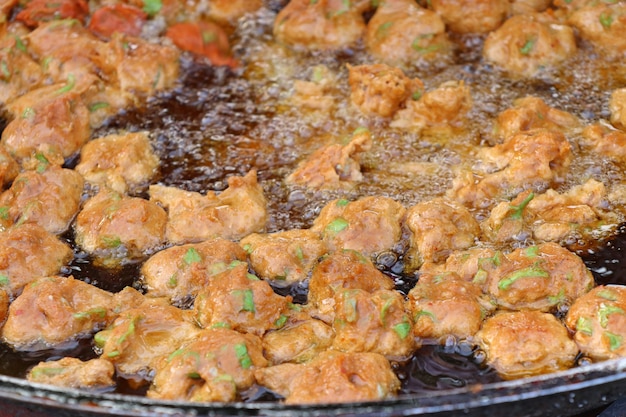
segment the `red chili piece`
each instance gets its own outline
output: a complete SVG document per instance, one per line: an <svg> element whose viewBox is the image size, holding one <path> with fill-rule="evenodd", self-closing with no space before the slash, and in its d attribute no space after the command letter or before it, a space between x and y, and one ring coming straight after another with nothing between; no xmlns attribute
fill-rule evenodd
<svg viewBox="0 0 626 417"><path fill-rule="evenodd" d="M120 3L113 5L105 6L95 11L92 16L88 28L95 34L105 39L110 39L114 32L123 33L132 36L140 36L144 22L147 20L147 14L139 8Z"/></svg>
<svg viewBox="0 0 626 417"><path fill-rule="evenodd" d="M191 23L187 22L173 25L169 27L166 34L180 49L191 52L195 54L207 57L213 65L219 66L226 65L235 68L240 64L231 55L228 37L224 30L219 26L210 22Z"/></svg>

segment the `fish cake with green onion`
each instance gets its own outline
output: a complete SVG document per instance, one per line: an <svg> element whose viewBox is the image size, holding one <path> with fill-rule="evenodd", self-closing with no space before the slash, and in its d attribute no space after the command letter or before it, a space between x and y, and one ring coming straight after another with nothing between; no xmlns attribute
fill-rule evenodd
<svg viewBox="0 0 626 417"><path fill-rule="evenodd" d="M434 198L434 199L419 203L408 209L404 221L411 233L410 238L410 247L405 257L411 269L417 269L426 261L437 263L442 262L453 252L468 249L474 245L481 232L479 224L468 209L456 201L444 198Z"/></svg>
<svg viewBox="0 0 626 417"><path fill-rule="evenodd" d="M266 387L284 397L286 404L323 404L345 402L357 402L381 400L393 398L400 387L400 382L394 373L388 360L380 354L368 352L346 353L333 350L327 350L311 361L303 364L297 364L287 363L255 370L255 376L260 385Z"/></svg>
<svg viewBox="0 0 626 417"><path fill-rule="evenodd" d="M579 256L555 243L548 242L533 246L517 249L510 253L502 256L497 267L489 273L486 286L487 293L492 296L500 308L512 310L523 310L527 309L545 311L555 311L560 308L569 306L579 297L591 290L595 284L593 276Z"/></svg>
<svg viewBox="0 0 626 417"><path fill-rule="evenodd" d="M516 15L507 20L497 29L489 34L485 41L483 49L483 56L487 62L492 63L508 72L513 76L526 78L538 76L541 72L558 66L574 55L577 50L576 41L573 29L569 26L560 23L555 17L548 13L532 13L528 14Z"/></svg>
<svg viewBox="0 0 626 417"><path fill-rule="evenodd" d="M347 289L360 289L372 293L378 290L391 290L395 287L393 280L378 270L369 258L354 250L338 250L323 257L313 270L309 283L308 305L316 311L312 315L321 319L328 323L332 323L334 317L335 301L335 293Z"/></svg>
<svg viewBox="0 0 626 417"><path fill-rule="evenodd" d="M465 339L474 336L481 326L484 318L495 310L495 306L491 301L490 297L484 294L479 286L471 282L463 280L455 273L451 272L443 275L421 274L418 282L408 294L408 304L414 323L413 329L415 337L422 339L432 339L439 343L445 343L447 337L452 336L459 339Z"/></svg>
<svg viewBox="0 0 626 417"><path fill-rule="evenodd" d="M475 338L479 347L485 352L487 363L494 368L503 379L513 379L543 374L567 369L573 366L575 359L579 352L576 344L570 337L567 329L554 315L537 311L526 310L515 312L501 312L487 319Z"/></svg>
<svg viewBox="0 0 626 417"><path fill-rule="evenodd" d="M196 337L164 356L157 362L153 381L146 397L164 400L178 400L196 402L236 401L238 392L249 388L255 383L254 370L267 366L267 361L264 356L261 340L256 336L224 328L204 329Z"/></svg>
<svg viewBox="0 0 626 417"><path fill-rule="evenodd" d="M319 215L315 220L311 229L321 234L323 240L330 250L340 250L345 249L358 251L365 256L372 256L386 250L393 250L402 239L402 221L406 210L403 205L388 197L380 196L367 196L354 201L343 199L333 200L323 207Z"/></svg>
<svg viewBox="0 0 626 417"><path fill-rule="evenodd" d="M270 280L273 285L281 287L305 281L309 277L312 270L320 257L327 253L327 247L325 242L321 240L319 233L305 229L293 229L274 233L262 234L253 233L240 240L240 245L247 254L251 267L260 278Z"/></svg>
<svg viewBox="0 0 626 417"><path fill-rule="evenodd" d="M25 287L23 292L10 304L7 320L1 332L3 341L18 350L39 350L76 344L78 339L87 337L111 323L117 315L115 298L113 294L71 277L50 276L37 279Z"/></svg>
<svg viewBox="0 0 626 417"><path fill-rule="evenodd" d="M335 308L333 324L335 335L332 348L345 352L374 352L384 355L387 359L400 361L408 359L419 345L413 336L413 322L409 314L403 295L393 290L379 290L372 293L359 289L341 289L334 294Z"/></svg>
<svg viewBox="0 0 626 417"><path fill-rule="evenodd" d="M150 257L141 267L142 279L148 297L166 297L174 304L187 303L194 300L196 296L207 284L211 277L229 268L233 262L245 262L246 255L243 249L236 243L224 239L216 238L202 242L170 247L158 252Z"/></svg>
<svg viewBox="0 0 626 417"><path fill-rule="evenodd" d="M285 326L293 315L298 315L298 307L293 307L291 295L284 297L274 292L269 283L248 272L248 264L244 262L234 262L224 271L212 277L196 298L194 306L195 321L203 328L223 327L260 336L272 329L277 329Z"/></svg>
<svg viewBox="0 0 626 417"><path fill-rule="evenodd" d="M576 300L568 311L565 322L567 326L574 334L574 339L583 354L594 360L603 360L626 356L626 287L615 285L600 285Z"/></svg>

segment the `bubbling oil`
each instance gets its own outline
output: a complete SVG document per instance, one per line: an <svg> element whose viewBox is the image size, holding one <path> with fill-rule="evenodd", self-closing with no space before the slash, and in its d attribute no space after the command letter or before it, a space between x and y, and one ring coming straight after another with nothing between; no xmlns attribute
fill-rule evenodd
<svg viewBox="0 0 626 417"><path fill-rule="evenodd" d="M454 36L457 52L453 64L409 68L406 75L420 78L429 90L449 80L462 80L470 87L474 103L466 126L444 137L424 135L390 129L385 120L365 118L350 106L346 63L354 65L372 62L362 46L339 53L317 53L295 52L274 43L271 32L275 10L264 10L241 21L233 49L246 66L238 73L206 66L190 60L185 62L185 73L180 86L173 94L157 97L144 108L114 118L104 129L148 129L153 133L162 162L160 183L200 192L224 190L229 175L242 175L255 168L269 204L268 232L309 227L327 202L338 197L353 199L369 195L384 195L409 206L445 193L450 186L455 166L473 163L472 154L478 147L498 143L491 133L494 118L519 98L529 95L541 97L551 106L568 111L588 123L607 118L608 93L626 80L616 67L596 59L589 49L582 49L562 71L555 71L535 80L515 80L481 60L482 36ZM497 381L500 377L481 361L481 357L463 341L451 341L446 345L426 345L408 362L394 365L402 384L402 395ZM283 178L295 168L298 162L323 144L348 134L360 125L368 126L374 138L374 145L361 162L364 180L352 189L321 192L284 184ZM323 65L337 81L330 93L337 104L332 113L308 111L290 104L295 80L310 80L317 65ZM575 162L561 186L565 190L583 178L595 178L604 182L615 177L618 167L587 153L580 147L574 146ZM417 279L417 275L404 273L401 249L380 255L375 264L386 274L394 278L398 290L406 295ZM274 289L280 294L293 296L297 302L306 303L306 284ZM276 400L270 393L254 391L247 400ZM569 137L575 146L579 137Z"/></svg>
<svg viewBox="0 0 626 417"><path fill-rule="evenodd" d="M292 51L273 42L272 33L273 17L286 1L268 1L266 8L241 20L234 35L233 51L244 64L242 69L215 68L187 56L183 59L183 75L174 91L153 97L141 108L125 110L109 120L93 134L97 137L120 131L149 131L156 151L162 162L157 183L202 193L225 190L229 176L242 175L255 168L268 201L269 219L266 232L310 227L324 205L335 198L355 199L371 195L383 195L394 199L407 207L443 194L450 187L455 166L473 163L473 153L479 147L498 143L492 133L493 119L519 98L531 95L540 97L553 107L570 112L589 124L609 117L607 106L610 91L626 83L626 71L616 63L607 63L597 59L590 47L583 47L564 67L533 80L515 80L481 60L483 36L452 36L457 47L454 62L406 69L407 76L420 78L428 90L450 80L462 80L470 87L474 103L467 125L444 136L412 133L389 128L386 120L365 117L350 106L346 64L355 65L374 62L361 45L339 53L313 53ZM499 376L482 362L480 354L463 341L450 340L446 345L424 345L409 362L393 365L402 382L401 395L499 381ZM283 180L303 158L324 144L345 136L363 124L369 128L374 139L373 149L364 156L362 169L364 180L349 190L312 191L302 187L286 185ZM331 93L337 107L331 113L310 111L291 104L295 80L311 80L315 66L324 65L336 81ZM109 270L94 264L78 252L67 273L110 291L118 291L126 285L138 285L140 264L136 263L119 270ZM566 189L579 183L581 178L594 178L605 183L616 180L623 181L620 167L608 161L601 160L574 145L574 164L560 188ZM406 295L419 277L404 272L401 247L378 256L375 264L396 282L397 289ZM622 257L610 251L580 249L600 284L618 276ZM0 351L0 373L23 377L28 368L42 359L55 357L59 352L36 354L15 353L4 346ZM275 290L284 295L291 294L296 302L306 303L306 284ZM88 340L80 340L69 354L84 358L94 357L93 348ZM276 396L258 389L244 394L243 401L276 401ZM621 247L622 238L599 236L608 247ZM121 381L117 391L132 394L136 392ZM574 134L569 140L576 145L580 138Z"/></svg>

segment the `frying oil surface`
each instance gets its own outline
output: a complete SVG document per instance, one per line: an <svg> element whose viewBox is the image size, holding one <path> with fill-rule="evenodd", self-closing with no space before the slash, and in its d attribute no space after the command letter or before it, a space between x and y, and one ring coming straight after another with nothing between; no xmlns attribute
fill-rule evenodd
<svg viewBox="0 0 626 417"><path fill-rule="evenodd" d="M359 48L337 54L314 54L291 51L273 42L271 32L274 14L267 9L245 19L239 27L233 48L245 68L235 73L223 68L214 68L189 60L184 61L185 72L179 87L170 93L151 99L145 108L124 111L95 133L95 137L120 130L149 130L162 163L158 182L197 192L220 191L226 188L228 177L256 169L269 204L268 232L309 227L327 201L340 197L352 199L369 195L386 195L407 206L444 194L451 184L454 166L473 163L477 147L497 143L492 131L493 119L516 99L529 95L541 97L551 106L570 112L589 123L608 118L607 104L610 91L626 83L626 72L617 65L600 61L583 45L577 56L562 70L535 80L512 80L481 61L482 38L466 36L454 39L458 49L454 63L441 62L407 71L407 76L420 78L428 91L449 80L462 80L470 86L474 104L465 127L444 134L434 131L420 134L390 129L385 121L366 118L350 107L346 62L354 65L370 62L370 58ZM373 148L363 159L364 180L351 190L315 192L284 184L283 180L304 157L323 145L347 135L363 124L370 129L375 139ZM426 346L408 363L396 368L403 383L402 394L497 381L498 375L482 366L479 355L463 344L452 341L446 346ZM294 80L311 80L318 65L324 65L337 81L331 93L338 106L331 112L309 111L290 104ZM619 179L621 170L610 162L597 159L574 145L575 161L562 186L563 190L579 183L581 178L595 178L605 183ZM97 268L81 258L73 263L72 274L108 290L117 291L139 274L137 264L124 271L109 271ZM378 266L395 278L399 289L406 294L417 277L402 275L402 259L391 253L377 260ZM43 357L31 357L1 350L3 373L20 376ZM590 254L588 261L599 280L611 281L615 275L610 269L621 265L612 262L616 255L609 251ZM78 358L94 357L90 344L79 343L74 352ZM301 288L291 288L296 301L306 301L306 291Z"/></svg>
<svg viewBox="0 0 626 417"><path fill-rule="evenodd" d="M270 218L268 232L309 226L325 203L339 196L351 198L368 195L387 195L408 206L443 194L450 187L453 176L452 169L461 164L471 166L478 146L498 143L492 131L494 118L519 98L532 95L542 98L552 107L570 112L587 124L608 118L608 99L611 91L626 82L626 71L618 62L608 63L594 56L590 48L582 45L577 55L560 71L545 74L540 79L514 80L481 61L483 36L456 36L457 52L453 63L432 63L428 67L407 69L407 76L420 78L428 91L450 80L463 80L471 89L473 107L464 126L451 132L426 131L420 134L388 128L388 121L364 116L351 108L346 65L372 62L364 50L358 48L337 54L294 52L273 42L271 31L274 13L265 9L241 23L233 48L239 55L244 69L235 74L223 68L213 68L188 61L180 87L170 94L153 99L146 108L127 112L112 120L96 134L122 129L151 131L162 161L160 183L200 192L224 190L227 176L235 174L243 175L251 169L256 169L269 201ZM283 179L304 157L325 144L346 136L362 124L371 129L374 139L374 148L363 157L362 168L365 179L351 190L339 192L311 192L303 188L284 186ZM330 94L337 106L330 112L308 110L293 104L294 80L311 80L319 65L326 66L334 81ZM595 178L606 183L615 180L621 170L610 162L589 154L577 144L579 137L568 137L573 144L574 163L561 186L563 190L581 182L580 178Z"/></svg>

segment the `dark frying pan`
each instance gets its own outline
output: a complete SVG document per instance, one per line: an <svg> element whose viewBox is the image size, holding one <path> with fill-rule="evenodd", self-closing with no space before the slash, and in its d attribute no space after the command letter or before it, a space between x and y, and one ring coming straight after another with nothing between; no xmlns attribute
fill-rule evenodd
<svg viewBox="0 0 626 417"><path fill-rule="evenodd" d="M0 376L0 397L6 414L0 411L0 415L20 415L16 410L33 413L37 417L43 416L54 417L125 416L149 417L184 416L397 416L415 415L436 417L453 416L489 416L534 417L573 416L615 401L626 392L626 357L537 377L434 392L430 394L409 395L382 402L292 406L275 403L194 404L182 402L168 402L117 394L95 394L77 390L32 383L12 377Z"/></svg>
<svg viewBox="0 0 626 417"><path fill-rule="evenodd" d="M483 384L416 394L404 394L395 399L379 402L294 406L273 402L214 403L194 404L186 402L169 402L153 400L144 397L105 393L93 393L32 383L22 379L0 375L0 417L74 417L107 416L167 417L174 416L370 416L405 416L414 415L436 417L452 416L527 417L538 417L575 416L586 411L597 409L623 397L626 392L626 358L579 367L557 373L519 380ZM624 269L626 253L626 230L622 229L621 236L605 248L611 253L586 256L585 260L600 284L624 283L619 271Z"/></svg>
<svg viewBox="0 0 626 417"><path fill-rule="evenodd" d="M274 402L216 403L193 404L186 402L157 401L143 397L108 393L94 393L33 383L17 378L0 375L0 417L75 417L108 416L166 417L179 416L384 416L406 416L413 415L437 417L451 416L528 417L541 417L572 416L607 405L626 394L626 358L578 367L566 371L526 379L468 386L463 388L441 390L417 394L404 394L395 399L379 402L292 406ZM220 81L219 74L209 77L205 72L192 72L188 79L204 85L210 77L214 81ZM152 128L161 125L156 121L143 119L142 128ZM110 123L109 128L128 127L125 120ZM156 119L163 119L163 112L145 112ZM255 164L246 160L247 165L239 163L243 173ZM190 107L181 106L178 112L188 117ZM608 258L615 260L624 256L624 251ZM602 265L597 264L596 278L601 275ZM609 277L600 281L612 281L614 277ZM593 269L593 259L589 266Z"/></svg>

